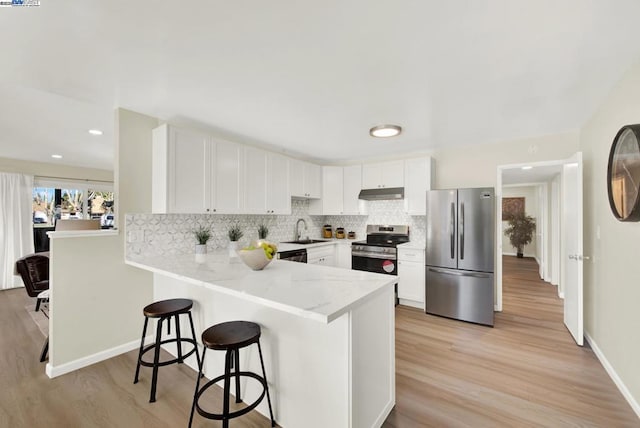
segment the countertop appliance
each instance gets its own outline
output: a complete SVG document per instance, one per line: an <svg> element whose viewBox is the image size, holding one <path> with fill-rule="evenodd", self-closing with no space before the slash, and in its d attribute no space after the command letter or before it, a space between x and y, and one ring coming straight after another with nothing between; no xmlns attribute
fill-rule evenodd
<svg viewBox="0 0 640 428"><path fill-rule="evenodd" d="M352 251L352 269L392 275L397 275L397 245L409 241L409 226L403 225L367 225L367 234L366 241L353 242L351 245ZM396 286L396 304L398 303L397 294L397 283Z"/></svg>
<svg viewBox="0 0 640 428"><path fill-rule="evenodd" d="M290 261L303 263L307 263L307 253L306 249L298 249L294 250L278 252L278 259Z"/></svg>
<svg viewBox="0 0 640 428"><path fill-rule="evenodd" d="M494 259L495 237L495 193L493 188L467 188L469 189L435 190L427 191L426 216L426 309L427 313L490 326L494 325Z"/></svg>

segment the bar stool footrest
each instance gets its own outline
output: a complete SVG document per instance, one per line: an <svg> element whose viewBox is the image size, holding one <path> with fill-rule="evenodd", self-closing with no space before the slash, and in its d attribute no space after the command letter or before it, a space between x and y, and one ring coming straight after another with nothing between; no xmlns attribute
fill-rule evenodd
<svg viewBox="0 0 640 428"><path fill-rule="evenodd" d="M215 378L203 385L196 395L195 403L195 407L198 413L202 416L209 419L217 420L232 419L243 415L251 411L258 406L265 396L267 389L267 384L263 377L253 372L240 371L239 373L231 373L229 378L242 377L250 377L259 381L263 388L261 395L256 400L256 401L246 407L236 411L231 412L227 415L207 412L200 407L199 402L200 397L207 389L225 378L225 374Z"/></svg>
<svg viewBox="0 0 640 428"><path fill-rule="evenodd" d="M154 365L153 361L151 362L143 360L144 354L149 351L155 349L156 345L157 344L153 343L145 346L139 358L141 365L147 367L153 367ZM182 360L183 360L195 353L197 348L197 344L195 340L190 338L181 338L179 343L190 343L194 347L182 355ZM176 358L166 361L162 361L158 363L158 366L164 366L179 362L180 358L176 357ZM161 341L159 346L170 343L177 343L179 339L175 338L170 339L166 339Z"/></svg>

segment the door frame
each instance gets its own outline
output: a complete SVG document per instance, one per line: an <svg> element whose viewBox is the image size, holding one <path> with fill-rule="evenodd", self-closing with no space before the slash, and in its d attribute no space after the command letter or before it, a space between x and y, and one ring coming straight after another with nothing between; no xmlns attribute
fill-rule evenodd
<svg viewBox="0 0 640 428"><path fill-rule="evenodd" d="M496 242L495 249L495 264L496 286L496 300L494 306L494 311L502 311L503 301L502 272L503 274L502 251L502 190L503 186L502 181L502 175L505 170L516 169L520 169L525 166L539 167L552 166L561 166L567 164L567 159L558 159L554 160L501 165L497 165L497 174L495 195L496 205L496 215L495 238ZM562 273L564 260L560 256L560 273L559 277L562 278ZM518 186L535 186L543 183L530 183L518 184ZM548 220L542 227L547 227L549 223Z"/></svg>

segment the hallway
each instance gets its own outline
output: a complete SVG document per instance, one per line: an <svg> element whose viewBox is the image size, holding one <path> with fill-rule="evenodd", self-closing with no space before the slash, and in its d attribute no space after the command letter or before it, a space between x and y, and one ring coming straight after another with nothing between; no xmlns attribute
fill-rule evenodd
<svg viewBox="0 0 640 428"><path fill-rule="evenodd" d="M388 428L403 427L640 427L640 421L590 349L577 347L563 324L563 305L556 293L556 288L538 279L538 266L534 259L504 256L504 312L496 313L495 328L490 328L428 315L418 310L403 308L397 309L396 340L397 405L384 426Z"/></svg>

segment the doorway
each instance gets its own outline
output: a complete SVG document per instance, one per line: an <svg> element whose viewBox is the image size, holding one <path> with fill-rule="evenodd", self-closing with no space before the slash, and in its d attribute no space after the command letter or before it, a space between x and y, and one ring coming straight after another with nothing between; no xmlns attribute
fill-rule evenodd
<svg viewBox="0 0 640 428"><path fill-rule="evenodd" d="M582 172L581 154L577 153L570 159L521 164L498 166L497 174L496 198L497 202L496 229L496 294L495 311L502 311L502 279L503 267L502 255L512 248L508 240L503 240L502 202L504 198L520 198L525 201L521 204L524 213L536 219L536 229L528 255L535 258L539 266L539 278L558 287L557 294L564 299L564 312L565 324L578 345L582 345L582 241ZM528 210L526 200L530 200Z"/></svg>

